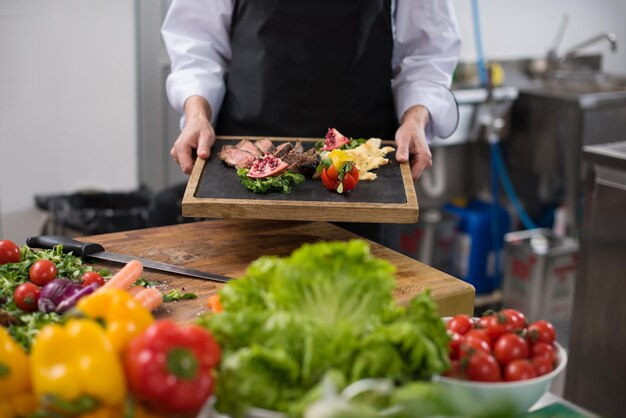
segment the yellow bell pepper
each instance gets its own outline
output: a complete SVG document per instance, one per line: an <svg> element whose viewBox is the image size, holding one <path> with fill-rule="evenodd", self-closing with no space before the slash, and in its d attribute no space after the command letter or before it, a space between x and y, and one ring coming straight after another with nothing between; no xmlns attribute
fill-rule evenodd
<svg viewBox="0 0 626 418"><path fill-rule="evenodd" d="M155 321L152 314L133 298L128 292L118 289L104 289L82 299L77 304L77 309L90 318L105 322L104 323L106 335L111 342L118 353L125 351L131 340L142 332Z"/></svg>
<svg viewBox="0 0 626 418"><path fill-rule="evenodd" d="M331 161L335 168L335 169L340 170L346 162L350 162L354 159L344 151L340 149L335 149L330 152L329 157Z"/></svg>
<svg viewBox="0 0 626 418"><path fill-rule="evenodd" d="M103 329L97 322L85 319L71 319L64 325L49 325L43 328L33 342L31 357L31 375L35 394L41 401L44 408L77 415L101 407L122 405L126 394L126 385L122 366L119 356L108 339Z"/></svg>
<svg viewBox="0 0 626 418"><path fill-rule="evenodd" d="M31 390L29 359L22 347L18 345L4 328L0 326L0 417L6 418L19 417L28 415L36 410L37 404L36 399Z"/></svg>

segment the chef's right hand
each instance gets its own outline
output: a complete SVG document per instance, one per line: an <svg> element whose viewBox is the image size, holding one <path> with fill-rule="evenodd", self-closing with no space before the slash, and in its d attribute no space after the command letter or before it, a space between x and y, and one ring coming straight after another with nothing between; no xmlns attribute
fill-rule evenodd
<svg viewBox="0 0 626 418"><path fill-rule="evenodd" d="M186 174L190 174L192 170L194 162L193 151L195 149L198 157L204 159L208 159L210 155L210 150L215 141L215 133L210 121L212 114L211 108L206 99L200 96L190 96L185 103L185 125L170 152L171 155L180 166L182 171Z"/></svg>

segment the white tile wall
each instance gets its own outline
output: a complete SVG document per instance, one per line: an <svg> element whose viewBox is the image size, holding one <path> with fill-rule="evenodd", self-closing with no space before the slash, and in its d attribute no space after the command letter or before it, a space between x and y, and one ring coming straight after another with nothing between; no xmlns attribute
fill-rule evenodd
<svg viewBox="0 0 626 418"><path fill-rule="evenodd" d="M88 188L107 190L129 190L138 186L137 158L135 36L134 3L129 0L0 0L0 236L23 244L25 237L38 232L41 214L34 209L33 198L34 194L63 193Z"/></svg>

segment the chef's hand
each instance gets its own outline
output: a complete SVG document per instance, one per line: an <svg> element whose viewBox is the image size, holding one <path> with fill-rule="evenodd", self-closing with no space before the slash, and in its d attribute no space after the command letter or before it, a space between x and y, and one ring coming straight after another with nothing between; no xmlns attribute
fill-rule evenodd
<svg viewBox="0 0 626 418"><path fill-rule="evenodd" d="M186 100L184 108L185 112L185 125L170 152L171 155L180 166L182 171L186 174L190 174L192 170L194 162L193 151L195 148L198 157L204 159L208 159L212 145L215 141L215 133L210 121L212 114L211 108L207 101L201 96L191 96Z"/></svg>
<svg viewBox="0 0 626 418"><path fill-rule="evenodd" d="M419 179L425 169L432 167L432 155L426 140L425 129L429 119L429 113L426 107L420 105L416 105L408 109L402 117L400 126L395 135L395 141L397 145L396 158L397 162L405 162L409 161L411 166L411 173L414 180Z"/></svg>

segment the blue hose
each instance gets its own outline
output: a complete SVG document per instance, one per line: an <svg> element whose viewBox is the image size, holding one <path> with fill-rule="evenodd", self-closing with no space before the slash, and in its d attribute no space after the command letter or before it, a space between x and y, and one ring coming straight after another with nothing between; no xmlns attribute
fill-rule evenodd
<svg viewBox="0 0 626 418"><path fill-rule="evenodd" d="M516 193L508 175L501 153L500 147L498 142L494 142L490 144L490 148L492 160L492 168L495 168L503 188L509 200L515 209L523 225L527 229L534 229L538 227L536 225L532 220L523 207Z"/></svg>
<svg viewBox="0 0 626 418"><path fill-rule="evenodd" d="M500 173L496 165L496 159L492 157L490 163L490 180L492 197L491 214L491 227L492 243L494 254L494 270L493 274L494 288L496 288L499 281L498 279L500 275L500 254L499 250L503 235L501 231L499 219L499 204L498 206L500 192L498 185L498 174ZM492 147L498 143L496 142L489 146ZM491 153L493 156L493 151Z"/></svg>
<svg viewBox="0 0 626 418"><path fill-rule="evenodd" d="M523 207L510 181L501 153L499 145L500 138L495 137L489 138L490 150L490 181L491 191L493 199L492 204L492 244L494 252L494 281L496 281L500 274L500 255L498 250L503 236L500 232L499 218L498 214L499 208L499 179L507 197L513 206L519 217L523 225L527 229L534 229L536 226ZM477 57L477 63L479 78L482 87L489 87L489 79L487 73L484 56L481 31L478 0L471 0L473 20Z"/></svg>
<svg viewBox="0 0 626 418"><path fill-rule="evenodd" d="M489 81L488 78L484 59L483 46L481 32L480 20L479 11L478 0L472 0L472 8L473 22L475 38L477 57L477 61L478 73L481 86L485 87L488 86Z"/></svg>
<svg viewBox="0 0 626 418"><path fill-rule="evenodd" d="M503 188L508 198L514 207L522 223L526 229L533 229L538 228L529 216L521 204L511 183L500 151L499 142L499 138L490 139L491 169L490 177L491 183L491 190L493 195L494 209L494 226L496 223L497 216L496 207L498 201L499 193L497 178L499 177ZM473 22L475 35L477 55L477 63L480 80L483 86L488 86L488 79L485 65L480 26L480 22L478 0L471 0L473 17ZM497 232L497 227L492 228ZM493 241L495 246L497 241Z"/></svg>

